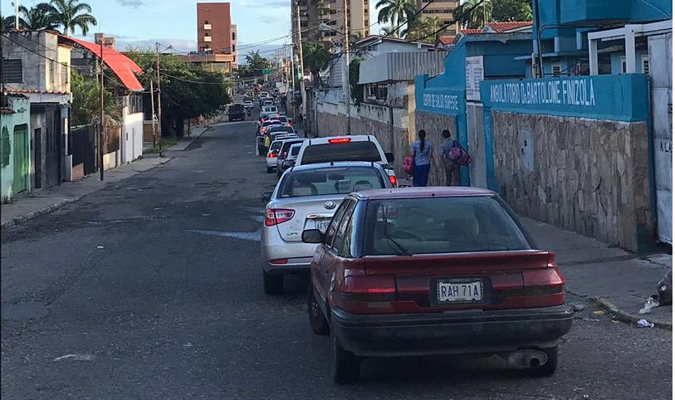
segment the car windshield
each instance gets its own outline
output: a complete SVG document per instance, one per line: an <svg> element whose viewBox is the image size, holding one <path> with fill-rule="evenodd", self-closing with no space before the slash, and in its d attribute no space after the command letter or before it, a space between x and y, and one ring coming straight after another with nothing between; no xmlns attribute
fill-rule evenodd
<svg viewBox="0 0 675 400"><path fill-rule="evenodd" d="M286 155L286 154L293 145L302 143L302 140L291 140L284 142L284 143L280 149L280 152L283 159Z"/></svg>
<svg viewBox="0 0 675 400"><path fill-rule="evenodd" d="M486 197L450 197L410 199L373 200L368 202L365 224L365 251L367 255L426 254L498 251L526 250L531 248L526 238L510 215L496 198Z"/></svg>
<svg viewBox="0 0 675 400"><path fill-rule="evenodd" d="M284 126L276 126L271 128L271 132L294 132L293 128L292 127Z"/></svg>
<svg viewBox="0 0 675 400"><path fill-rule="evenodd" d="M290 149L290 155L295 158L298 155L301 148L301 145L299 145L295 144L297 145L292 145Z"/></svg>
<svg viewBox="0 0 675 400"><path fill-rule="evenodd" d="M284 177L283 181L280 183L279 196L281 198L315 196L338 194L347 194L355 191L384 188L384 183L382 178L377 169L369 167L349 167L347 168L328 168L294 171Z"/></svg>
<svg viewBox="0 0 675 400"><path fill-rule="evenodd" d="M287 123L288 121L287 117L285 116L281 116L278 118L280 122Z"/></svg>
<svg viewBox="0 0 675 400"><path fill-rule="evenodd" d="M270 149L269 150L273 152L276 152L282 147L283 143L282 141L275 141L270 145Z"/></svg>
<svg viewBox="0 0 675 400"><path fill-rule="evenodd" d="M306 148L302 157L301 163L305 164L320 163L333 161L337 162L342 161L357 161L378 162L382 160L376 144L370 141L355 141L353 142L345 143L325 144L311 145Z"/></svg>

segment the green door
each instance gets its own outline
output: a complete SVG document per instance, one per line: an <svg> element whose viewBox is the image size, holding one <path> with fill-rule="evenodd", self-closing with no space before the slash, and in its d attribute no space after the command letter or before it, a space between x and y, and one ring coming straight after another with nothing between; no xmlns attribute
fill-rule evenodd
<svg viewBox="0 0 675 400"><path fill-rule="evenodd" d="M24 191L27 189L28 163L28 131L26 123L21 125L15 126L14 133L13 159L14 163L13 193L19 193Z"/></svg>

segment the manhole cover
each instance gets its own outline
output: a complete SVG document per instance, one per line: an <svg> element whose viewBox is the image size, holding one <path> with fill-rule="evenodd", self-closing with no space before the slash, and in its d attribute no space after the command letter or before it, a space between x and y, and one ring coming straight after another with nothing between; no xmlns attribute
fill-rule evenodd
<svg viewBox="0 0 675 400"><path fill-rule="evenodd" d="M9 320L24 321L41 318L46 316L49 314L50 310L41 303L37 302L24 302L26 303L9 304L3 305L1 311L3 320Z"/></svg>

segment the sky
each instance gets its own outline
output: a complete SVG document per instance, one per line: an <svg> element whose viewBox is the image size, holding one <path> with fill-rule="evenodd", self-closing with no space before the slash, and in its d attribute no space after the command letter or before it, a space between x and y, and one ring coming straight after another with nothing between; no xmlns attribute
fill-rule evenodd
<svg viewBox="0 0 675 400"><path fill-rule="evenodd" d="M196 0L83 0L92 6L92 14L98 19L98 25L91 28L87 39L93 41L93 33L100 32L116 37L118 50L125 50L128 46L141 47L154 47L154 43L158 42L166 46L172 45L176 51L196 51L196 37L197 33L196 18ZM230 0L233 23L237 25L240 47L290 34L291 0ZM258 48L270 55L269 49L284 44L284 38L263 46L250 47L240 53L244 53ZM3 16L14 15L14 8L11 4L13 0L0 0ZM46 0L19 0L22 5L29 7ZM374 10L376 1L370 0L371 15L376 15ZM373 26L372 33L379 33L379 26ZM78 30L76 37L82 37Z"/></svg>

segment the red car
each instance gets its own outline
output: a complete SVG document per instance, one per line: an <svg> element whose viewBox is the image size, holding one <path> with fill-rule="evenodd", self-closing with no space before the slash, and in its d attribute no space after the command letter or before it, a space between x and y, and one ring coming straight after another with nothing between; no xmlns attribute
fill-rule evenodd
<svg viewBox="0 0 675 400"><path fill-rule="evenodd" d="M565 304L564 279L551 252L539 250L521 226L511 209L493 192L476 188L423 188L371 190L351 194L345 198L324 235L318 230L303 231L303 242L320 244L312 260L308 302L309 323L316 334L331 334L334 357L334 380L340 384L359 380L361 358L372 356L403 356L457 354L497 354L535 375L553 375L557 366L559 340L571 329L573 310Z"/></svg>

